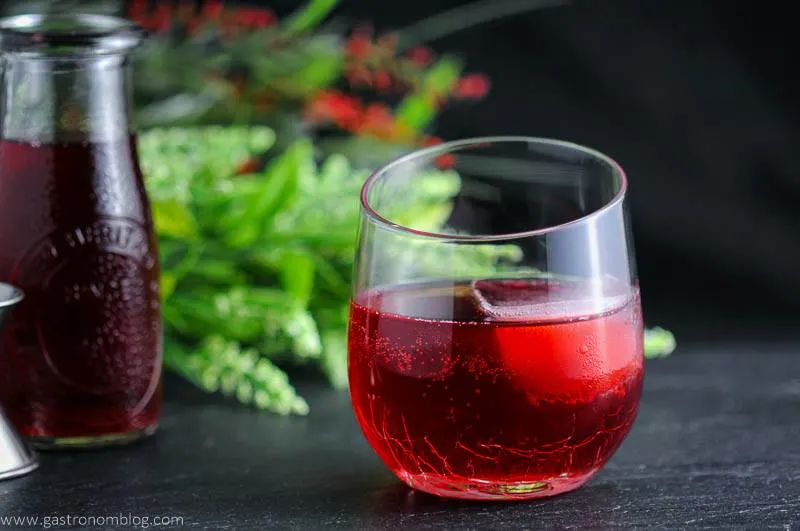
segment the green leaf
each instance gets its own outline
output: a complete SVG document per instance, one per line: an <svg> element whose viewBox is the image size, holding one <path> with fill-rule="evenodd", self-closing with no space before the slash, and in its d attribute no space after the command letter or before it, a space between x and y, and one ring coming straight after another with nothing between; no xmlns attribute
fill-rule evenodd
<svg viewBox="0 0 800 531"><path fill-rule="evenodd" d="M288 207L297 195L299 183L306 179L308 173L314 173L313 148L308 141L303 140L295 143L281 155L268 165L261 180L257 193L245 198L239 210L232 214L225 224L228 230L228 243L234 247L245 247L252 246L264 232L268 230L275 215L283 209Z"/></svg>
<svg viewBox="0 0 800 531"><path fill-rule="evenodd" d="M351 288L350 280L343 275L336 267L333 260L329 260L324 256L318 254L313 257L318 277L327 290L342 300L347 300L350 294Z"/></svg>
<svg viewBox="0 0 800 531"><path fill-rule="evenodd" d="M462 62L452 57L443 57L426 72L423 84L423 91L427 93L442 94L448 93L455 85L458 80L462 70Z"/></svg>
<svg viewBox="0 0 800 531"><path fill-rule="evenodd" d="M183 278L189 283L205 287L214 286L238 286L248 282L247 276L238 268L236 263L229 259L213 258L206 256L199 256L191 265L191 269L185 272Z"/></svg>
<svg viewBox="0 0 800 531"><path fill-rule="evenodd" d="M345 183L345 181L351 178L352 174L352 169L346 157L340 154L332 154L324 161L320 169L319 185L324 188L333 190L334 187L338 187Z"/></svg>
<svg viewBox="0 0 800 531"><path fill-rule="evenodd" d="M196 221L190 210L185 205L174 200L156 200L151 201L154 223L159 236L189 239L195 239L198 232Z"/></svg>
<svg viewBox="0 0 800 531"><path fill-rule="evenodd" d="M322 90L334 84L343 72L345 64L345 53L339 35L317 35L297 41L291 50L258 56L252 59L253 64L254 82L264 86L285 98L304 101L312 97Z"/></svg>
<svg viewBox="0 0 800 531"><path fill-rule="evenodd" d="M408 95L399 105L395 113L396 121L414 131L419 132L429 125L439 113L438 100L450 92L458 81L462 68L460 61L450 57L442 58L428 70L419 89L415 92Z"/></svg>
<svg viewBox="0 0 800 531"><path fill-rule="evenodd" d="M315 27L326 18L338 2L338 0L312 0L287 17L283 23L283 27L286 32L293 33L298 33L307 31Z"/></svg>
<svg viewBox="0 0 800 531"><path fill-rule="evenodd" d="M201 256L203 251L203 244L195 244L192 242L184 242L184 245L173 247L168 259L162 260L162 268L163 272L169 272L175 279L176 283L193 271ZM173 240L166 239L162 241L162 255L167 249L166 243L172 242Z"/></svg>
<svg viewBox="0 0 800 531"><path fill-rule="evenodd" d="M281 259L282 264L281 273L281 279L283 287L289 294L297 305L302 308L306 308L311 297L314 285L315 265L314 261L307 253L297 250L290 250L283 253Z"/></svg>
<svg viewBox="0 0 800 531"><path fill-rule="evenodd" d="M167 300L174 291L177 284L177 279L175 275L168 272L164 272L160 277L160 291L162 304Z"/></svg>
<svg viewBox="0 0 800 531"><path fill-rule="evenodd" d="M396 112L396 121L416 132L423 130L437 115L437 108L428 101L424 95L416 94L411 94L404 99Z"/></svg>
<svg viewBox="0 0 800 531"><path fill-rule="evenodd" d="M644 350L646 358L656 358L665 357L671 354L676 349L676 341L673 334L667 330L659 327L645 330L644 345Z"/></svg>

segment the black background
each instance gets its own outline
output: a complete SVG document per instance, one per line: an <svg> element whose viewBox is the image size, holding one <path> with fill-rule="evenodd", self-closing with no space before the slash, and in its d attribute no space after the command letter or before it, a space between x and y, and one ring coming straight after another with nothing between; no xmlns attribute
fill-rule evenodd
<svg viewBox="0 0 800 531"><path fill-rule="evenodd" d="M447 139L489 134L523 134L560 138L589 145L616 158L627 171L631 185L630 198L639 268L647 322L671 327L680 341L781 340L800 336L796 323L800 288L800 107L796 21L788 1L680 0L590 0L509 17L466 30L431 43L438 52L459 52L469 69L486 73L494 85L485 101L445 113L437 131ZM391 2L344 0L337 12L356 22L372 22L379 28L399 28L466 2L438 0Z"/></svg>

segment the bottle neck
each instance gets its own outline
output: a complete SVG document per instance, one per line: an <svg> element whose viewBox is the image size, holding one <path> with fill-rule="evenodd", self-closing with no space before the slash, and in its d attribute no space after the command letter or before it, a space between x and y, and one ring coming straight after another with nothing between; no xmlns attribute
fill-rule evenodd
<svg viewBox="0 0 800 531"><path fill-rule="evenodd" d="M132 94L128 53L80 57L58 57L41 55L9 53L4 56L2 62L2 98L0 105L0 137L7 140L48 144L74 141L109 142L117 141L133 132Z"/></svg>

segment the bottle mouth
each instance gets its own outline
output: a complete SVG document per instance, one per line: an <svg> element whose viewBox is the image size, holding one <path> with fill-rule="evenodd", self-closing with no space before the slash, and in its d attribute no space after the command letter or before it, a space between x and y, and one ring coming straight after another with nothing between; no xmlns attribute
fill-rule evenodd
<svg viewBox="0 0 800 531"><path fill-rule="evenodd" d="M106 15L86 14L28 14L12 16L0 19L0 52L27 53L37 55L98 55L123 53L136 47L144 36L144 32L137 24L125 19Z"/></svg>

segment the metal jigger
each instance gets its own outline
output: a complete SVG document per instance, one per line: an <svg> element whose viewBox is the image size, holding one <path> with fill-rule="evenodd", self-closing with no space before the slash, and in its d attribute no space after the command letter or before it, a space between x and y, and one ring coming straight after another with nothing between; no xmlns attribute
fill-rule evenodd
<svg viewBox="0 0 800 531"><path fill-rule="evenodd" d="M26 474L37 468L38 464L36 455L19 435L0 407L0 480L8 479ZM1 331L8 316L12 310L24 297L23 291L8 284L0 283L0 329Z"/></svg>

